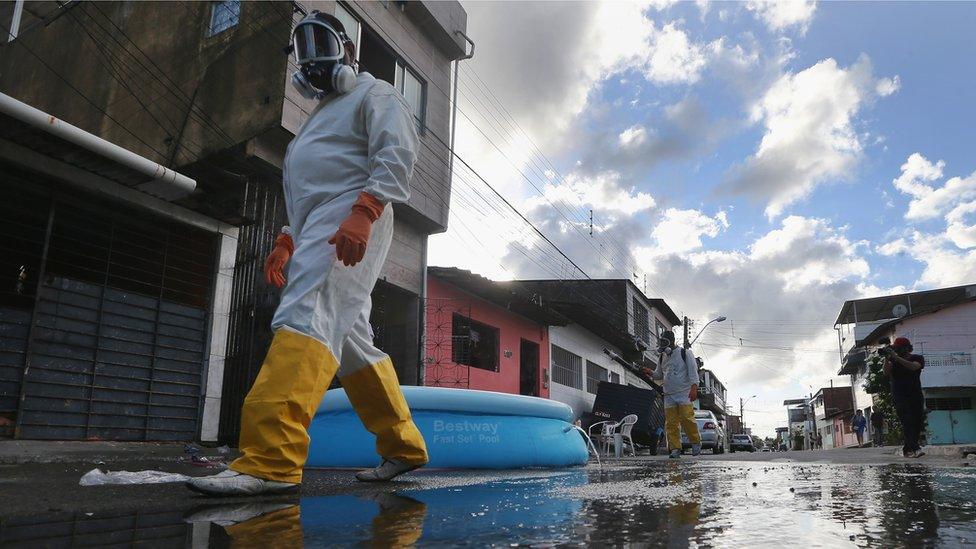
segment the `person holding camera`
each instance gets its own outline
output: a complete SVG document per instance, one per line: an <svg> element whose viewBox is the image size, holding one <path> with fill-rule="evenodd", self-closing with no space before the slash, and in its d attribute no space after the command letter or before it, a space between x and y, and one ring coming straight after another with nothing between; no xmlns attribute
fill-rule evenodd
<svg viewBox="0 0 976 549"><path fill-rule="evenodd" d="M920 457L924 454L919 445L923 422L924 400L920 379L921 371L924 367L924 357L912 354L913 348L908 338L898 337L891 346L883 347L879 352L885 359L882 371L889 377L893 403L899 420L902 425L904 438L903 455L907 457Z"/></svg>

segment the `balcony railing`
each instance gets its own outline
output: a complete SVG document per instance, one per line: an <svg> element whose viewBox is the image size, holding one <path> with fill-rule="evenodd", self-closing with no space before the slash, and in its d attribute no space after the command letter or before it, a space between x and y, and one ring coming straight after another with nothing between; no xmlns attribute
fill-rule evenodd
<svg viewBox="0 0 976 549"><path fill-rule="evenodd" d="M959 352L937 352L931 353L929 352L921 353L925 360L925 367L955 367L960 366L964 367L973 365L972 353L963 351Z"/></svg>

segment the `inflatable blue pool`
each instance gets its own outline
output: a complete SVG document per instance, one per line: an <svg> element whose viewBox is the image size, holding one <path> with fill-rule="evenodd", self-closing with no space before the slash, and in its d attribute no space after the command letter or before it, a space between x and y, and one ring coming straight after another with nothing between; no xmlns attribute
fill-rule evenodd
<svg viewBox="0 0 976 549"><path fill-rule="evenodd" d="M403 387L403 392L416 423L427 443L430 458L429 467L492 469L567 467L586 464L588 455L584 439L572 424L573 414L570 406L547 399L483 391L427 387ZM311 443L307 467L371 467L379 463L375 448L375 437L364 428L343 390L332 390L326 394L309 428Z"/></svg>

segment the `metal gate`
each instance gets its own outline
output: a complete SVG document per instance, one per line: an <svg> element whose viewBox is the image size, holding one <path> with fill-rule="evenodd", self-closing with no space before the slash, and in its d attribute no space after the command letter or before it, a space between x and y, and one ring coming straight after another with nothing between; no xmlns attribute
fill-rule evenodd
<svg viewBox="0 0 976 549"><path fill-rule="evenodd" d="M112 203L69 194L30 191L11 176L4 180L4 201L0 209L0 229L5 236L3 273L0 309L0 412L13 422L15 437L40 439L193 440L198 431L206 358L208 319L216 261L216 235Z"/></svg>
<svg viewBox="0 0 976 549"><path fill-rule="evenodd" d="M455 361L456 349L464 349L468 341L467 335L454 335L454 316L459 315L465 319L470 319L471 301L467 299L439 298L427 298L425 305L427 326L425 342L425 363L426 370L425 385L437 387L470 388L470 368Z"/></svg>
<svg viewBox="0 0 976 549"><path fill-rule="evenodd" d="M236 445L239 435L242 404L258 373L273 336L270 325L280 298L278 290L264 281L263 262L273 247L275 238L287 219L280 185L251 180L247 183L243 208L245 224L240 227L229 322L218 437L221 442Z"/></svg>

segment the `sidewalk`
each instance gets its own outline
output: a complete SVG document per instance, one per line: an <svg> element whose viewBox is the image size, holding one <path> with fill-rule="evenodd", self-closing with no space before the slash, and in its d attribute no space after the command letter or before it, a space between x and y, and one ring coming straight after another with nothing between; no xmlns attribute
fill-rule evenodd
<svg viewBox="0 0 976 549"><path fill-rule="evenodd" d="M161 462L177 462L188 456L182 443L132 442L79 441L0 440L0 465L70 463L89 463L94 464L120 462L146 461ZM200 451L199 456L229 459L236 457L236 449L224 449L227 454L221 454L218 448L209 448L195 445Z"/></svg>

